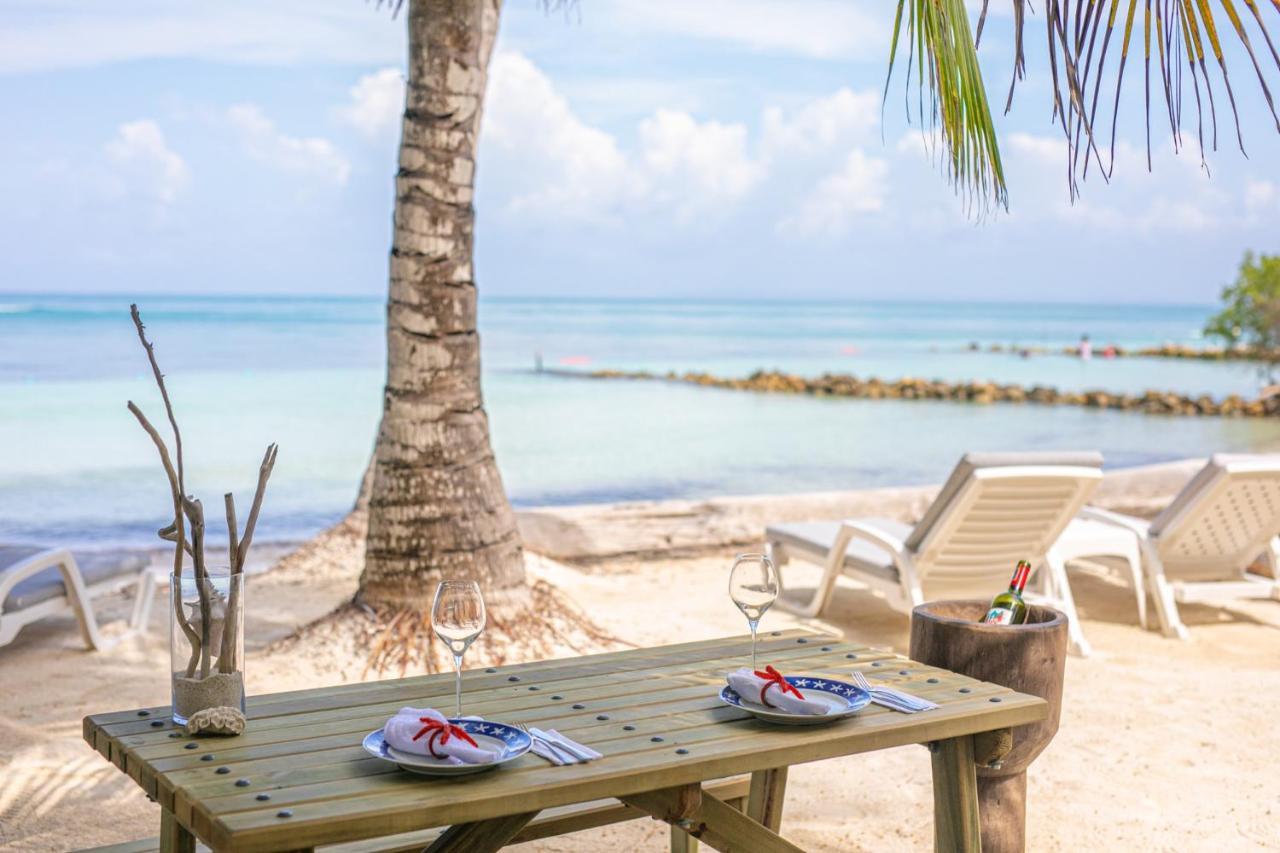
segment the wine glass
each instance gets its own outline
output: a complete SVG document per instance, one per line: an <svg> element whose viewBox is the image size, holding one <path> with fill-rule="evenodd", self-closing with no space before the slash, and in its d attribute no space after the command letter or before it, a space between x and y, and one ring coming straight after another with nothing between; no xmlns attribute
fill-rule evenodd
<svg viewBox="0 0 1280 853"><path fill-rule="evenodd" d="M742 554L737 557L733 565L730 576L729 589L732 600L748 619L752 638L752 670L757 669L756 638L758 625L762 616L776 600L780 589L779 575L771 559L764 554Z"/></svg>
<svg viewBox="0 0 1280 853"><path fill-rule="evenodd" d="M455 683L456 717L461 717L461 669L463 655L482 631L486 622L486 609L479 585L473 581L443 581L438 586L435 594L431 617L433 630L438 638L448 647L454 658L456 678Z"/></svg>

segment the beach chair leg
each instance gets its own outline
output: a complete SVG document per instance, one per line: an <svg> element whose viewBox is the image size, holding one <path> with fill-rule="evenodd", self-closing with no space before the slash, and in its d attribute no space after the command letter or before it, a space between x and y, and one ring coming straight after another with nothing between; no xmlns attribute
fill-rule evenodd
<svg viewBox="0 0 1280 853"><path fill-rule="evenodd" d="M67 599L74 612L83 639L87 647L92 650L105 650L111 645L100 634L90 598L86 589L78 565L68 552L56 564L63 579Z"/></svg>
<svg viewBox="0 0 1280 853"><path fill-rule="evenodd" d="M961 853L980 853L981 847L977 783L972 736L968 735L931 743L935 831L934 850Z"/></svg>
<svg viewBox="0 0 1280 853"><path fill-rule="evenodd" d="M1147 593L1142 568L1141 555L1136 541L1131 549L1127 549L1121 556L1127 564L1130 572L1130 581L1135 595L1139 622L1140 626L1145 630L1148 626L1147 605Z"/></svg>
<svg viewBox="0 0 1280 853"><path fill-rule="evenodd" d="M1072 652L1081 657L1089 657L1092 652L1091 647L1084 635L1067 576L1065 563L1057 553L1051 550L1046 556L1046 567L1052 576L1051 584L1055 593L1056 603L1068 617L1068 633Z"/></svg>
<svg viewBox="0 0 1280 853"><path fill-rule="evenodd" d="M179 824L171 811L162 807L161 816L160 841L160 853L195 853L195 838L186 828Z"/></svg>
<svg viewBox="0 0 1280 853"><path fill-rule="evenodd" d="M150 615L157 585L154 574L148 569L140 577L135 589L135 595L130 622L131 629L138 631L145 631L150 621Z"/></svg>
<svg viewBox="0 0 1280 853"><path fill-rule="evenodd" d="M1180 619L1172 587L1165 576L1162 564L1156 554L1148 552L1149 580L1164 636L1185 640L1189 638L1188 631Z"/></svg>

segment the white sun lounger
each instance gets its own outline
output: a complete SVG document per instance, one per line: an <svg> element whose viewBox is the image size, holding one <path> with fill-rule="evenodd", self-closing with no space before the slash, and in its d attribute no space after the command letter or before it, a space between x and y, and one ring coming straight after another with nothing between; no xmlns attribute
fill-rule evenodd
<svg viewBox="0 0 1280 853"><path fill-rule="evenodd" d="M1211 602L1242 598L1270 598L1280 600L1280 581L1248 572L1248 568L1259 556L1268 562L1275 576L1280 549L1275 537L1280 533L1280 456L1218 454L1212 457L1160 514L1150 521L1087 506L1062 538L1066 544L1080 524L1102 524L1129 534L1140 545L1145 571L1145 585L1153 595L1164 635L1186 639L1188 635L1176 609L1179 602ZM1077 556L1110 555L1110 551L1089 550L1077 542L1072 548Z"/></svg>
<svg viewBox="0 0 1280 853"><path fill-rule="evenodd" d="M1005 588L1017 560L1028 559L1040 577L1040 592L1029 596L1061 608L1068 615L1073 649L1080 654L1089 653L1061 565L1047 565L1049 549L1101 480L1102 455L1094 452L1039 452L1035 453L971 453L962 458L921 520L913 527L888 519L870 518L769 526L766 531L767 549L780 568L792 557L823 566L823 576L811 599L804 605L779 604L807 616L817 616L826 606L842 573L881 594L893 608L906 612L924 601L949 598L990 598Z"/></svg>
<svg viewBox="0 0 1280 853"><path fill-rule="evenodd" d="M93 649L104 649L112 644L101 636L92 607L92 598L136 586L130 629L135 630L145 625L154 591L154 578L147 570L147 561L139 555L103 554L82 554L78 559L65 549L45 549L33 546L0 546L0 647L11 642L21 628L38 620L70 611L75 614L86 645Z"/></svg>

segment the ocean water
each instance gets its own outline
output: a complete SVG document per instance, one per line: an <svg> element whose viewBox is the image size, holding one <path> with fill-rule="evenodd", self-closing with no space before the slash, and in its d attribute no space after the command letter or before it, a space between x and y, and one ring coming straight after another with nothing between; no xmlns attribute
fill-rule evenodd
<svg viewBox="0 0 1280 853"><path fill-rule="evenodd" d="M1209 307L878 303L685 302L522 298L481 300L485 392L496 452L511 499L520 506L857 488L939 481L965 450L1079 448L1101 449L1111 467L1140 464L1220 451L1280 447L1280 424L1250 420L1184 418L1070 408L899 401L828 400L738 393L655 382L591 381L533 372L536 354L547 367L709 371L733 376L768 367L809 374L840 370L865 376L995 380L1131 392L1154 388L1193 393L1254 395L1262 380L1250 365L1146 359L1081 360L1055 355L1028 358L966 349L970 341L1061 348L1088 334L1096 344L1196 343ZM349 506L371 450L380 409L383 372L383 304L377 299L198 297L140 299L183 428L189 487L219 517L222 493L233 489L247 507L262 451L271 440L282 445L258 536L267 539L301 538L338 519ZM158 425L165 415L128 315L128 297L0 295L0 541L48 541L80 545L149 544L167 520L167 485L151 444L124 406L132 398Z"/></svg>

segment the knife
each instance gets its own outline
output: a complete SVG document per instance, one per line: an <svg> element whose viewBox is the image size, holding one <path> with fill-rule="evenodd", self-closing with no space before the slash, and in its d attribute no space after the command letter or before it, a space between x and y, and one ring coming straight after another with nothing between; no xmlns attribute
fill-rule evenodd
<svg viewBox="0 0 1280 853"><path fill-rule="evenodd" d="M587 761L591 760L591 756L578 747L561 737L557 737L547 732L536 728L530 727L530 733L569 754L579 761Z"/></svg>

